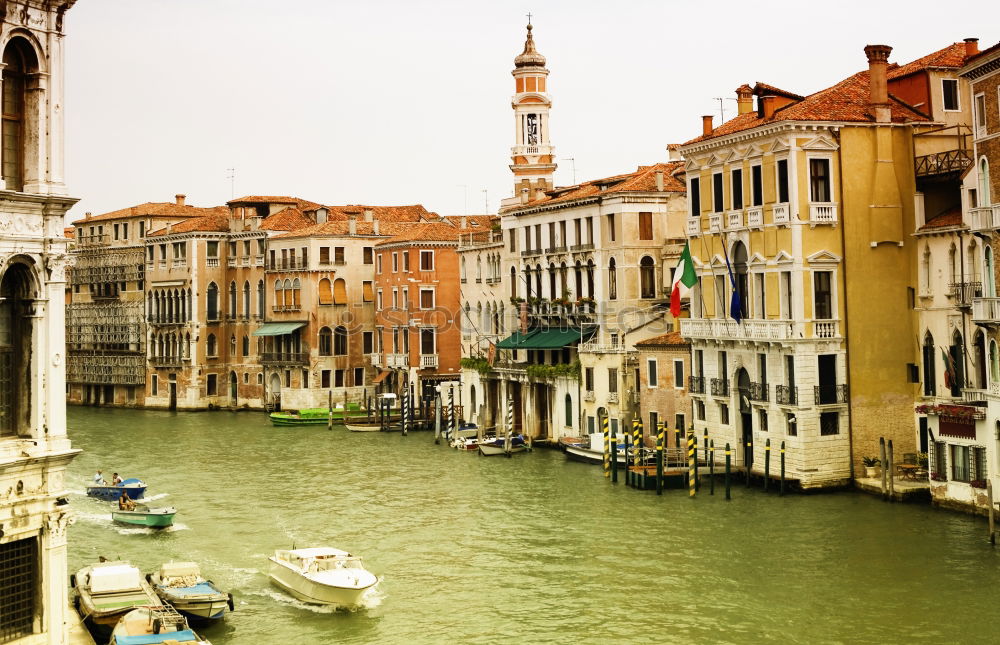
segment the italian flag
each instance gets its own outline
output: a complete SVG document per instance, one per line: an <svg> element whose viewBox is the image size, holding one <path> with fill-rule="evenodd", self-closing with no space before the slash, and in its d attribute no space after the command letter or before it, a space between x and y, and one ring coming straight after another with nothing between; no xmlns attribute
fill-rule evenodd
<svg viewBox="0 0 1000 645"><path fill-rule="evenodd" d="M697 278L690 253L688 244L686 242L678 264L674 272L673 277L672 289L670 302L671 312L674 318L679 318L681 311L681 298L684 297L697 282Z"/></svg>

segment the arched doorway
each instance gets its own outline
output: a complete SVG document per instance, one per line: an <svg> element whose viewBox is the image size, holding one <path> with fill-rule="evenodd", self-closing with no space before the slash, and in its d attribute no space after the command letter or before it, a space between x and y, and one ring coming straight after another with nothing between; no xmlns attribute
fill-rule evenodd
<svg viewBox="0 0 1000 645"><path fill-rule="evenodd" d="M238 405L238 378L235 372L231 370L229 377L229 390L230 406L235 407Z"/></svg>
<svg viewBox="0 0 1000 645"><path fill-rule="evenodd" d="M275 411L281 409L280 397L281 389L281 380L279 375L276 371L270 375L268 389L266 395L269 403Z"/></svg>
<svg viewBox="0 0 1000 645"><path fill-rule="evenodd" d="M736 382L737 406L739 411L741 435L744 452L744 465L749 469L753 462L753 455L752 410L750 404L750 378L746 369L741 367L736 372Z"/></svg>
<svg viewBox="0 0 1000 645"><path fill-rule="evenodd" d="M748 255L746 247L741 241L737 241L734 245L732 255L734 277L738 294L739 310L739 316L735 316L731 310L730 315L734 318L742 319L747 317L748 291ZM730 306L732 309L732 302Z"/></svg>

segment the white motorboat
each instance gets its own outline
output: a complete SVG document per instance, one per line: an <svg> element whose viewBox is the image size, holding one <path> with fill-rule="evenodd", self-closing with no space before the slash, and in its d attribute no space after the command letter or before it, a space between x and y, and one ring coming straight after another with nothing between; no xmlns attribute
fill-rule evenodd
<svg viewBox="0 0 1000 645"><path fill-rule="evenodd" d="M272 581L298 599L306 603L332 605L345 608L353 608L359 606L365 593L378 582L377 576L365 569L360 558L345 551L326 547L317 547L289 550L276 550L274 556L269 557L270 565L269 575Z"/></svg>
<svg viewBox="0 0 1000 645"><path fill-rule="evenodd" d="M589 436L589 448L576 444L564 443L563 445L565 454L568 459L581 462L599 464L603 463L604 456L603 433L594 433ZM628 464L627 450L619 438L617 454L617 461L623 467Z"/></svg>
<svg viewBox="0 0 1000 645"><path fill-rule="evenodd" d="M481 441L477 445L479 453L484 456L510 455L511 454L526 451L528 447L523 436L519 435L512 436L508 435L507 437L498 437L494 439Z"/></svg>

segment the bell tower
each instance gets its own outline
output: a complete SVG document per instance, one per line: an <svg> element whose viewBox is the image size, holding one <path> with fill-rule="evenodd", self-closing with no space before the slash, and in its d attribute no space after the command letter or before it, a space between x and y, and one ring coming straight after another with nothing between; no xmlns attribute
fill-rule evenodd
<svg viewBox="0 0 1000 645"><path fill-rule="evenodd" d="M515 144L511 150L512 163L510 167L514 175L514 194L511 202L518 204L534 199L538 191L553 189L553 177L556 166L554 159L554 150L549 137L549 114L552 103L550 95L545 91L549 72L545 67L546 59L536 50L529 16L529 22L523 52L515 58L515 68L512 72L515 82L515 93L512 99L515 121Z"/></svg>

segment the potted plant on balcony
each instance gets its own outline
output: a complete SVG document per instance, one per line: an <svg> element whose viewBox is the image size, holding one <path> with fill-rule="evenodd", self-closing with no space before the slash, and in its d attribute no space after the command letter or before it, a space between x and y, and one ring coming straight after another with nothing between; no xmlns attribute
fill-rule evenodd
<svg viewBox="0 0 1000 645"><path fill-rule="evenodd" d="M879 458L874 456L862 456L862 463L865 468L866 478L875 478L878 474L878 468L881 463Z"/></svg>

